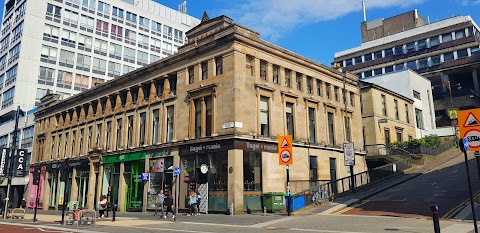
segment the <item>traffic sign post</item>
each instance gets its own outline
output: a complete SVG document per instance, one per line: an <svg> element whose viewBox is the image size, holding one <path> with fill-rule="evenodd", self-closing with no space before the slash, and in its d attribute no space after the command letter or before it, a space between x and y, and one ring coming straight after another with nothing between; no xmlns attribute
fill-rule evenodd
<svg viewBox="0 0 480 233"><path fill-rule="evenodd" d="M293 164L292 142L292 136L290 135L286 135L284 136L280 136L278 139L278 147L279 161L279 165L286 165L287 191L287 215L290 216L291 214L291 210L290 206L292 205L292 199L290 195L290 180L289 173L290 167L289 165Z"/></svg>
<svg viewBox="0 0 480 233"><path fill-rule="evenodd" d="M174 182L175 186L173 190L174 193L173 198L174 196L173 206L174 204L173 211L175 212L174 216L173 221L176 221L176 217L174 217L178 214L177 209L177 203L178 197L177 199L178 192L176 191L178 186L178 183L177 183L179 175L180 175L180 167L174 167L173 171L174 175Z"/></svg>
<svg viewBox="0 0 480 233"><path fill-rule="evenodd" d="M474 220L477 219L476 216L473 198L473 194L471 184L468 162L468 157L467 155L468 151L480 151L480 121L477 119L480 119L480 108L475 109L463 110L457 112L458 122L460 134L460 138L463 138L463 146L464 150L462 150L464 154L466 170L467 174L467 179L469 187L470 202L472 210L472 216ZM474 225L475 233L478 233L477 221L473 221ZM480 162L476 156L477 163L477 167L480 168ZM479 175L480 177L480 170Z"/></svg>
<svg viewBox="0 0 480 233"><path fill-rule="evenodd" d="M345 166L349 166L351 175L350 177L350 181L351 187L352 192L355 192L355 185L354 172L355 158L354 143L352 142L346 142L343 144L344 152L344 160Z"/></svg>

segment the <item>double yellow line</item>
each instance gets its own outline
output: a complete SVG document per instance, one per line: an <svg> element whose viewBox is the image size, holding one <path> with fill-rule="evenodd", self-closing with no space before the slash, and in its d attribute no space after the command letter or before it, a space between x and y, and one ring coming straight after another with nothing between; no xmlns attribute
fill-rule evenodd
<svg viewBox="0 0 480 233"><path fill-rule="evenodd" d="M363 201L359 203L346 208L340 210L333 213L332 214L338 215L343 214L353 209L365 204L369 202L369 200L364 200L366 201Z"/></svg>

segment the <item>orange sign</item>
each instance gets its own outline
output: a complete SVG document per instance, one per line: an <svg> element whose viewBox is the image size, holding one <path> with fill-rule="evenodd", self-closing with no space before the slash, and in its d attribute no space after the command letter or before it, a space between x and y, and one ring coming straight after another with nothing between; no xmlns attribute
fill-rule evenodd
<svg viewBox="0 0 480 233"><path fill-rule="evenodd" d="M478 109L473 109L458 111L458 124L461 138L467 138L468 142L469 151L480 151L480 108L476 108Z"/></svg>
<svg viewBox="0 0 480 233"><path fill-rule="evenodd" d="M292 137L291 135L287 135L285 136L280 136L278 139L278 144L279 164L281 165L288 165L293 164L292 142Z"/></svg>

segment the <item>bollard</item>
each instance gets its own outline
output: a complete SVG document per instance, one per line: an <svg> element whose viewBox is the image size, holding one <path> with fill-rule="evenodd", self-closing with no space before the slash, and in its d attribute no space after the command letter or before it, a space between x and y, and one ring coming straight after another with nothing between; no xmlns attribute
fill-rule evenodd
<svg viewBox="0 0 480 233"><path fill-rule="evenodd" d="M117 208L117 204L115 204L113 205L112 214L112 222L115 222Z"/></svg>
<svg viewBox="0 0 480 233"><path fill-rule="evenodd" d="M265 206L263 209L263 213L265 217L267 214L267 210Z"/></svg>
<svg viewBox="0 0 480 233"><path fill-rule="evenodd" d="M230 215L233 216L234 206L233 205L233 201L230 205Z"/></svg>
<svg viewBox="0 0 480 233"><path fill-rule="evenodd" d="M438 205L436 204L432 204L431 203L430 208L432 212L433 217L434 231L436 233L440 233L440 229L438 211Z"/></svg>

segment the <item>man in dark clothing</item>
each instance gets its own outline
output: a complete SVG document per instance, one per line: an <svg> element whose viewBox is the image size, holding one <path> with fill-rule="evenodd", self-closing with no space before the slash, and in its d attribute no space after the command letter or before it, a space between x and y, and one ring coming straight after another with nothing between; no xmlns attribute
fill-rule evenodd
<svg viewBox="0 0 480 233"><path fill-rule="evenodd" d="M165 216L167 217L169 212L171 212L173 216L171 217L174 218L175 218L175 214L173 206L173 199L170 193L169 193L166 198L165 201L166 211L167 209Z"/></svg>

